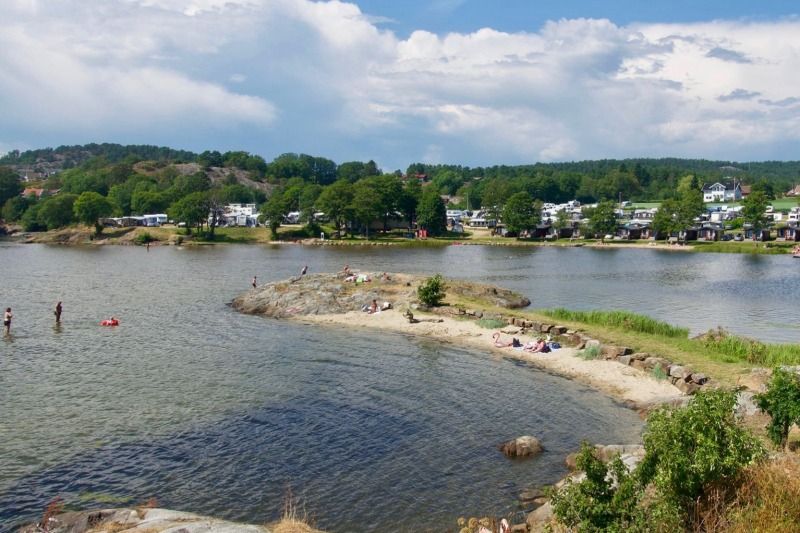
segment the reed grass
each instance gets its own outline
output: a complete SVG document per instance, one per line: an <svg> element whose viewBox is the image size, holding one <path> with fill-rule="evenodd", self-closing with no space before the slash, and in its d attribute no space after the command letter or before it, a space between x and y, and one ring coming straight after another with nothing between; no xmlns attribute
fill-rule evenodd
<svg viewBox="0 0 800 533"><path fill-rule="evenodd" d="M792 365L800 363L800 344L771 344L744 337L729 334L719 327L719 329L710 331L704 335L694 340L694 342L700 343L707 349L737 360L759 365L769 366L784 365Z"/></svg>
<svg viewBox="0 0 800 533"><path fill-rule="evenodd" d="M676 338L687 338L689 332L688 328L674 326L654 319L647 316L641 315L626 311L578 311L561 308L555 308L541 311L547 316L556 319L608 327L622 328L638 332Z"/></svg>

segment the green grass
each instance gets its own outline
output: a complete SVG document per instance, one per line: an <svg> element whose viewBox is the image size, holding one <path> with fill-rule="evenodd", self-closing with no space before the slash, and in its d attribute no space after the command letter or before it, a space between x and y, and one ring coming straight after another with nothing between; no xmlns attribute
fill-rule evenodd
<svg viewBox="0 0 800 533"><path fill-rule="evenodd" d="M486 318L482 318L477 321L478 325L484 328L491 329L497 329L505 327L508 323L502 320Z"/></svg>
<svg viewBox="0 0 800 533"><path fill-rule="evenodd" d="M688 328L678 327L641 315L626 311L575 311L562 308L542 310L546 316L556 319L582 323L628 329L633 331L669 337L688 338Z"/></svg>
<svg viewBox="0 0 800 533"><path fill-rule="evenodd" d="M777 255L790 253L796 243L788 242L760 242L748 241L706 242L699 241L691 243L693 252L734 253L745 253L763 255Z"/></svg>
<svg viewBox="0 0 800 533"><path fill-rule="evenodd" d="M728 334L722 329L710 332L701 338L692 341L701 344L706 348L726 356L757 365L771 366L800 363L800 344L771 344L743 337Z"/></svg>
<svg viewBox="0 0 800 533"><path fill-rule="evenodd" d="M585 360L595 360L600 358L602 352L600 346L592 345L585 348L577 352L577 356Z"/></svg>

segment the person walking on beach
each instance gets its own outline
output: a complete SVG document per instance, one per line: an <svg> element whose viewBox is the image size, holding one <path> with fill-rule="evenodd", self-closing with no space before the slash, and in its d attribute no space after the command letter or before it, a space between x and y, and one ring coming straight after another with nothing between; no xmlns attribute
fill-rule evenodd
<svg viewBox="0 0 800 533"><path fill-rule="evenodd" d="M252 280L251 284L254 289L257 287L257 276L254 276Z"/></svg>
<svg viewBox="0 0 800 533"><path fill-rule="evenodd" d="M6 335L10 334L11 323L13 316L11 312L11 308L9 306L5 311L3 321L5 332Z"/></svg>
<svg viewBox="0 0 800 533"><path fill-rule="evenodd" d="M62 302L58 301L55 307L54 313L56 321L56 323L60 323L61 319L62 309Z"/></svg>

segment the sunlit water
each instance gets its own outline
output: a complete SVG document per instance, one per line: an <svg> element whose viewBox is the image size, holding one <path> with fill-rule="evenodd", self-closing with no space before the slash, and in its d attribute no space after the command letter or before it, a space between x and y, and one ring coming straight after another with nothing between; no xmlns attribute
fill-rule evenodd
<svg viewBox="0 0 800 533"><path fill-rule="evenodd" d="M535 307L626 308L699 330L719 325L774 341L798 341L795 263L785 257L675 254L645 250L516 249L462 246L434 249L222 246L203 248L74 248L0 244L0 307L12 306L15 317L11 336L0 341L0 521L5 527L34 517L57 495L79 508L139 503L155 496L160 505L250 521L275 519L288 488L300 495L319 525L334 532L452 528L456 516L468 513L512 513L519 489L554 481L564 473L563 457L584 439L600 442L631 442L642 428L636 415L578 384L508 361L426 340L355 330L314 327L239 315L225 305L257 275L262 282L297 274L305 263L315 272L341 269L344 264L377 271L435 272L508 286L531 296ZM532 461L508 461L494 447L499 441L522 434L538 435L547 451ZM57 300L64 300L63 326L55 329L51 310ZM101 328L96 322L113 314L121 318L120 328Z"/></svg>

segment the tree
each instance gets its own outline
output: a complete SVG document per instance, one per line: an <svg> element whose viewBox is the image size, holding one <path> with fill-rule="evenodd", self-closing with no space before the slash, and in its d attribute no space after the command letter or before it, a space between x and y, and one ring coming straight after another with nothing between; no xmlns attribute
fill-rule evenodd
<svg viewBox="0 0 800 533"><path fill-rule="evenodd" d="M324 212L335 225L337 230L340 234L349 216L349 210L351 206L353 197L352 185L346 180L340 179L324 189L317 200L317 207Z"/></svg>
<svg viewBox="0 0 800 533"><path fill-rule="evenodd" d="M423 191L417 210L417 223L419 227L425 229L430 235L435 236L443 234L446 230L447 225L446 214L446 207L437 190L432 187L428 187Z"/></svg>
<svg viewBox="0 0 800 533"><path fill-rule="evenodd" d="M4 205L9 199L19 196L23 189L17 174L7 167L0 167L0 205Z"/></svg>
<svg viewBox="0 0 800 533"><path fill-rule="evenodd" d="M567 228L571 220L571 215L565 208L557 212L556 219L553 224L553 226L557 232L557 237L560 237L561 233L561 230Z"/></svg>
<svg viewBox="0 0 800 533"><path fill-rule="evenodd" d="M356 183L353 188L354 192L350 208L353 218L358 222L366 227L366 234L368 240L369 238L369 226L372 221L381 216L382 212L381 199L381 195L375 185L367 179L363 179Z"/></svg>
<svg viewBox="0 0 800 533"><path fill-rule="evenodd" d="M200 228L207 219L209 214L208 199L206 193L201 191L191 193L176 201L170 207L167 212L170 218L177 222L182 222L186 224L187 230L190 233L193 226Z"/></svg>
<svg viewBox="0 0 800 533"><path fill-rule="evenodd" d="M99 235L102 232L103 226L98 219L110 216L114 210L114 206L109 199L95 192L88 191L81 194L75 201L73 205L73 211L77 220L87 225L94 225L95 229L95 233Z"/></svg>
<svg viewBox="0 0 800 533"><path fill-rule="evenodd" d="M26 211L35 201L25 197L20 196L16 196L7 200L3 206L1 215L2 219L8 222L11 221L16 221L20 220Z"/></svg>
<svg viewBox="0 0 800 533"><path fill-rule="evenodd" d="M410 228L411 227L416 217L417 208L422 195L422 188L418 180L414 179L411 179L404 184L401 194L398 200L398 209L401 211L408 222Z"/></svg>
<svg viewBox="0 0 800 533"><path fill-rule="evenodd" d="M617 226L617 221L614 202L609 201L601 202L591 212L589 219L589 223L590 231L595 235L605 236L607 233L612 235L616 232Z"/></svg>
<svg viewBox="0 0 800 533"><path fill-rule="evenodd" d="M50 230L60 228L68 225L72 223L74 219L73 205L78 196L70 193L60 193L41 202L36 218Z"/></svg>
<svg viewBox="0 0 800 533"><path fill-rule="evenodd" d="M748 195L742 202L742 216L745 222L750 224L756 233L763 228L765 224L764 215L768 202L766 195L759 190Z"/></svg>
<svg viewBox="0 0 800 533"><path fill-rule="evenodd" d="M775 368L765 393L756 395L756 402L759 408L771 416L771 420L767 427L768 436L777 445L785 450L787 444L789 431L793 424L800 424L800 376L794 372L780 368Z"/></svg>
<svg viewBox="0 0 800 533"><path fill-rule="evenodd" d="M502 214L502 219L508 231L517 235L521 232L535 227L539 222L541 218L541 209L537 209L531 196L526 192L519 192L510 197L504 207Z"/></svg>
<svg viewBox="0 0 800 533"><path fill-rule="evenodd" d="M160 213L164 212L170 203L169 198L166 194L152 190L141 190L137 188L133 193L131 199L131 212L142 215Z"/></svg>
<svg viewBox="0 0 800 533"><path fill-rule="evenodd" d="M301 215L301 219L307 226L315 223L314 215L316 203L323 189L322 185L314 184L307 184L301 191L298 201L298 205Z"/></svg>
<svg viewBox="0 0 800 533"><path fill-rule="evenodd" d="M278 235L277 231L280 226L287 211L287 205L286 198L283 190L276 189L261 209L261 213L263 217L269 224L272 239L276 240Z"/></svg>

